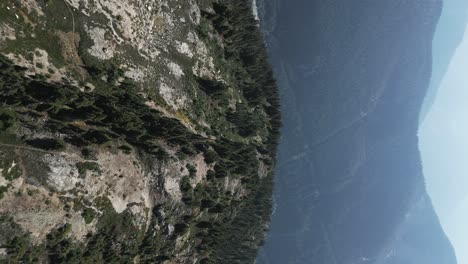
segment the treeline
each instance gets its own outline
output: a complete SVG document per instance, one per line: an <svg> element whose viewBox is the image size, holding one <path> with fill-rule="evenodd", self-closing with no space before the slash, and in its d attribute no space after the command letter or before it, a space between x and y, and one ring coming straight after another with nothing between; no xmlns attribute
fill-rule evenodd
<svg viewBox="0 0 468 264"><path fill-rule="evenodd" d="M279 95L272 68L268 60L268 55L258 23L253 15L251 1L247 0L225 0L213 3L214 14L209 12L202 12L204 18L209 20L224 41L224 58L231 64L238 64L242 67L232 67L236 87L241 90L250 107L263 109L266 114L268 127L267 139L263 144L256 146L256 150L270 158L264 162L273 167L280 134L281 120ZM265 232L270 219L272 202L273 178L272 172L264 180L258 177L257 172L245 171L241 181L250 194L238 204L238 208L232 212L232 216L225 221L212 226L202 237L211 247L212 255L204 259L202 263L253 263L258 249L263 241ZM228 113L227 119L239 128L239 135L248 136L255 134L260 128L257 124L263 124L257 110L255 116L249 115L246 110L241 108L237 111ZM246 159L241 156L232 159L238 163L242 163Z"/></svg>
<svg viewBox="0 0 468 264"><path fill-rule="evenodd" d="M125 85L117 87L102 83L94 93L83 93L78 88L62 84L47 83L40 77L24 78L24 69L16 67L4 57L0 57L0 64L4 70L1 74L0 92L0 105L11 108L22 107L27 114L18 115L18 120L25 126L35 131L47 130L60 133L64 135L63 139L49 138L25 138L24 142L38 148L49 150L62 149L64 142L84 149L89 146L100 145L113 141L118 142L126 142L136 148L143 150L147 153L155 155L160 159L168 158L166 151L158 145L157 141L163 139L173 146L186 146L180 150L186 154L192 154L193 144L203 139L193 134L177 120L162 116L158 111L151 109L144 104L144 99L136 93L133 86ZM24 116L32 116L39 117L37 113L47 113L48 119L42 126L32 119L21 118ZM6 121L4 126L13 126ZM5 118L1 118L5 120L12 120Z"/></svg>
<svg viewBox="0 0 468 264"><path fill-rule="evenodd" d="M223 38L225 46L224 51L224 56L227 61L234 61L240 64L242 67L233 68L236 86L240 89L247 100L250 106L262 107L269 117L270 127L268 145L270 153L275 153L277 144L279 137L279 129L281 125L280 100L276 82L274 76L273 71L268 59L268 54L258 22L253 15L252 8L250 0L239 0L229 1L225 0L217 3L213 3L213 9L216 13L202 12L203 16L210 21L218 33Z"/></svg>
<svg viewBox="0 0 468 264"><path fill-rule="evenodd" d="M163 141L178 151L177 156L182 159L202 153L207 163L215 165L213 170L208 171L206 182L193 188L189 183L196 171L191 166L189 175L183 179L180 187L183 194L182 205L162 200L152 211L153 217L147 232L137 229L132 223L129 213L116 214L107 200L96 206L106 211L100 216L95 216L90 212L83 212L88 222L97 217L98 224L96 234L88 236L86 246L63 237L69 230L68 226L60 227L51 234L45 244L33 248L27 236L11 237L8 253L18 261L47 260L57 263L79 263L83 259L90 262L125 263L138 255L142 263L158 263L175 258L175 242L177 237L190 232L190 243L201 263L253 263L269 222L272 204L273 172L281 122L278 91L258 23L253 16L249 0L223 0L213 4L214 13L203 12L203 17L209 22L224 41L223 55L234 84L242 93L248 103L228 113L226 119L235 126L240 137L264 136L261 142L239 143L219 135L215 141L194 134L177 120L165 117L145 104L145 100L139 95L131 81L127 80L116 86L113 81L122 76L122 72L112 66L86 65L86 69L97 85L94 91L83 92L71 85L48 83L42 76L29 78L24 77L25 68L14 66L6 57L0 56L0 106L10 109L0 115L4 130L15 126L23 126L33 131L43 131L61 134L62 138L22 138L22 143L49 150L58 150L69 144L81 149L84 158L92 157L92 149L107 143L119 144L124 152L137 151L143 159L164 160L172 158L159 142ZM223 98L227 89L224 83L203 79L197 79L200 89L212 98ZM226 177L240 180L241 186L234 193L225 189ZM265 178L259 178L258 171L260 161L271 169ZM81 164L79 170L85 174L87 170L98 170L93 163ZM39 123L34 120L45 115L49 116L45 123ZM100 81L103 75L111 76L112 82ZM171 221L175 230L170 234L166 228Z"/></svg>

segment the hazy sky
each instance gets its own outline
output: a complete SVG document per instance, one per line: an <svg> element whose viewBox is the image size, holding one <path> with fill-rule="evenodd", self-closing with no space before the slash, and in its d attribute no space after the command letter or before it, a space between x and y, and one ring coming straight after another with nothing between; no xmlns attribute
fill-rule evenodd
<svg viewBox="0 0 468 264"><path fill-rule="evenodd" d="M426 177L427 188L444 229L455 249L459 264L468 264L468 30L465 30L464 40L458 48L454 57L451 62L447 73L443 80L434 104L425 121L420 128L420 146L423 163L424 173Z"/></svg>

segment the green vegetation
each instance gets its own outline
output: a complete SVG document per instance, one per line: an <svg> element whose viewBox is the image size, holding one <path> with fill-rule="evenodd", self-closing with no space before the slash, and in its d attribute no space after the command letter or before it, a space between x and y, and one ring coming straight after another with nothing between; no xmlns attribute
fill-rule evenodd
<svg viewBox="0 0 468 264"><path fill-rule="evenodd" d="M90 224L94 219L96 215L95 211L93 209L89 208L85 208L83 211L82 215L86 223L86 224Z"/></svg>
<svg viewBox="0 0 468 264"><path fill-rule="evenodd" d="M21 175L22 171L21 168L14 160L11 153L1 153L0 151L0 170L2 170L1 174L6 180L11 181L17 178Z"/></svg>
<svg viewBox="0 0 468 264"><path fill-rule="evenodd" d="M261 33L253 16L248 1L240 0L236 1L222 1L213 5L216 14L203 13L204 18L198 31L203 37L207 38L210 25L224 38L225 50L219 59L225 61L229 68L225 69L234 77L231 84L241 90L248 104L236 104L236 111L229 111L227 118L234 126L238 134L243 137L253 136L262 131L266 124L265 142L255 145L251 144L245 145L222 139L216 144L211 145L214 151L205 150L205 159L217 161L214 172L207 174L210 180L205 188L192 188L188 186L186 178L182 180L181 189L184 193L184 201L192 206L198 206L212 214L218 216L216 220L208 219L195 223L196 237L199 242L196 246L201 255L205 256L200 263L253 263L259 245L263 242L265 226L270 216L273 179L271 174L261 181L256 174L258 166L257 153L266 154L268 158L263 161L270 166L274 166L274 161L281 123L279 108L279 99L273 74L269 64ZM234 200L231 193L222 190L223 177L240 177L244 187L250 194L243 200ZM210 80L196 79L202 90L212 98L221 98L226 91L225 85ZM262 109L266 115L262 115L258 109ZM252 108L257 111L248 111Z"/></svg>
<svg viewBox="0 0 468 264"><path fill-rule="evenodd" d="M0 133L3 132L7 131L9 129L14 126L15 122L14 113L9 111L3 110L4 111L0 111Z"/></svg>
<svg viewBox="0 0 468 264"><path fill-rule="evenodd" d="M64 143L60 139L50 138L33 138L25 141L27 144L32 146L33 147L43 149L45 150L56 151L64 149Z"/></svg>
<svg viewBox="0 0 468 264"><path fill-rule="evenodd" d="M5 246L8 250L9 259L17 263L47 262L52 263L133 263L133 258L138 254L140 246L143 242L143 235L144 230L139 230L134 227L131 220L131 216L128 212L119 214L114 211L108 200L102 199L102 205L103 215L98 218L98 228L97 233L90 238L87 244L83 244L72 240L69 236L72 227L69 223L59 227L48 234L45 244L37 245L30 244L30 236L26 233L12 233L5 237L8 241ZM85 209L83 213L86 223L91 223L96 216L95 212L91 209ZM20 228L4 216L0 216L0 224L6 223L16 229Z"/></svg>
<svg viewBox="0 0 468 264"><path fill-rule="evenodd" d="M4 196L4 194L7 190L8 192L8 186L0 186L0 201Z"/></svg>
<svg viewBox="0 0 468 264"><path fill-rule="evenodd" d="M165 150L156 143L160 139L166 139L171 145L184 145L189 148L194 143L202 139L198 136L192 134L177 120L161 116L158 112L147 107L144 103L144 99L136 93L132 86L123 86L115 87L103 84L92 94L80 92L76 87L47 83L37 78L26 78L22 76L21 70L14 66L4 57L0 56L0 66L6 70L0 74L3 81L0 85L2 92L0 96L0 103L13 108L21 106L28 109L27 113L21 113L36 116L40 113L47 113L50 118L42 127L27 119L17 120L37 131L55 131L66 135L63 141L78 147L84 148L91 145L101 145L111 141L122 140L135 147L143 149L148 153L154 154L161 159L167 158ZM24 141L34 147L49 150L57 150L64 149L62 139L44 138L31 138ZM84 129L74 124L78 121L83 122L88 125L92 125L95 129Z"/></svg>
<svg viewBox="0 0 468 264"><path fill-rule="evenodd" d="M132 148L127 145L122 145L118 147L121 151L122 149L122 152L126 154L130 154L132 152Z"/></svg>
<svg viewBox="0 0 468 264"><path fill-rule="evenodd" d="M225 82L187 75L187 80L200 95L194 101L195 116L204 116L211 127L204 131L212 138L193 132L176 119L166 117L162 113L147 106L145 97L132 81L124 78L122 70L112 61L101 62L86 55L84 42L79 52L84 62L83 66L96 88L92 91L82 91L71 85L47 82L40 76L25 77L25 69L14 65L6 57L0 56L0 106L0 132L15 134L15 127L24 127L36 133L22 135L16 144L25 147L38 148L48 152L63 151L71 148L79 150L86 161L75 164L80 175L84 177L88 171L100 172L99 164L89 160L96 160L96 149L116 145L124 153L136 155L144 167L151 168L152 161L168 162L202 154L209 165L213 165L202 182L192 186L197 170L193 164L186 165L189 175L183 177L180 183L182 202L163 200L148 212L152 218L142 227L136 224L128 209L119 214L115 212L109 199L101 197L95 199L96 210L78 200L72 210L81 211L86 224L96 224L96 232L88 235L84 243L75 241L68 235L72 226L66 225L54 229L43 244L32 245L28 234L19 233L8 237L6 246L13 261L20 262L81 263L132 263L137 256L141 263L158 263L174 259L177 238L184 237L184 243L178 246L181 253L185 248L204 263L252 263L262 241L270 215L274 165L281 123L278 93L260 31L251 11L250 1L245 0L213 2L214 12L202 12L203 17L197 32L210 49L225 78ZM257 174L261 162L269 168L269 174L262 178ZM239 97L233 107L230 101L233 91L240 91ZM53 8L67 8L59 1L49 1ZM181 112L177 116L188 124L191 119ZM65 29L70 26L64 22L57 22L57 27ZM239 182L238 186L226 187L227 178L230 182ZM155 177L158 186L162 186L164 178ZM221 44L214 40L215 35L223 40ZM168 146L178 154L167 151ZM42 123L36 121L45 116ZM83 37L82 42L90 41Z"/></svg>
<svg viewBox="0 0 468 264"><path fill-rule="evenodd" d="M87 171L90 171L98 173L101 171L98 163L92 162L79 162L81 163L77 163L76 166L78 170L80 177L85 177Z"/></svg>

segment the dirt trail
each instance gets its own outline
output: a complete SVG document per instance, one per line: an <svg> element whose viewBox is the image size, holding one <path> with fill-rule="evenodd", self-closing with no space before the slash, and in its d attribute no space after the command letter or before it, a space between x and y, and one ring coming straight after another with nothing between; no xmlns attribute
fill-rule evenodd
<svg viewBox="0 0 468 264"><path fill-rule="evenodd" d="M90 160L84 159L80 156L76 154L72 153L68 153L63 151L50 151L32 147L24 146L17 145L4 143L0 143L0 147L2 146L7 147L20 149L38 152L55 155L59 155L64 156L75 159L80 161L84 161L95 162L94 160Z"/></svg>

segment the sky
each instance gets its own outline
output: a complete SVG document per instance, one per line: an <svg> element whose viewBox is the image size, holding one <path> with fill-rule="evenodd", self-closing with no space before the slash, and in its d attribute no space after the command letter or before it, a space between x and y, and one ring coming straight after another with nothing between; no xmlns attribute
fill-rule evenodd
<svg viewBox="0 0 468 264"><path fill-rule="evenodd" d="M419 133L421 154L427 189L445 232L454 246L459 264L468 264L468 130L468 27L466 27L463 42L459 45L439 88L439 92L431 109L426 119L421 125Z"/></svg>

